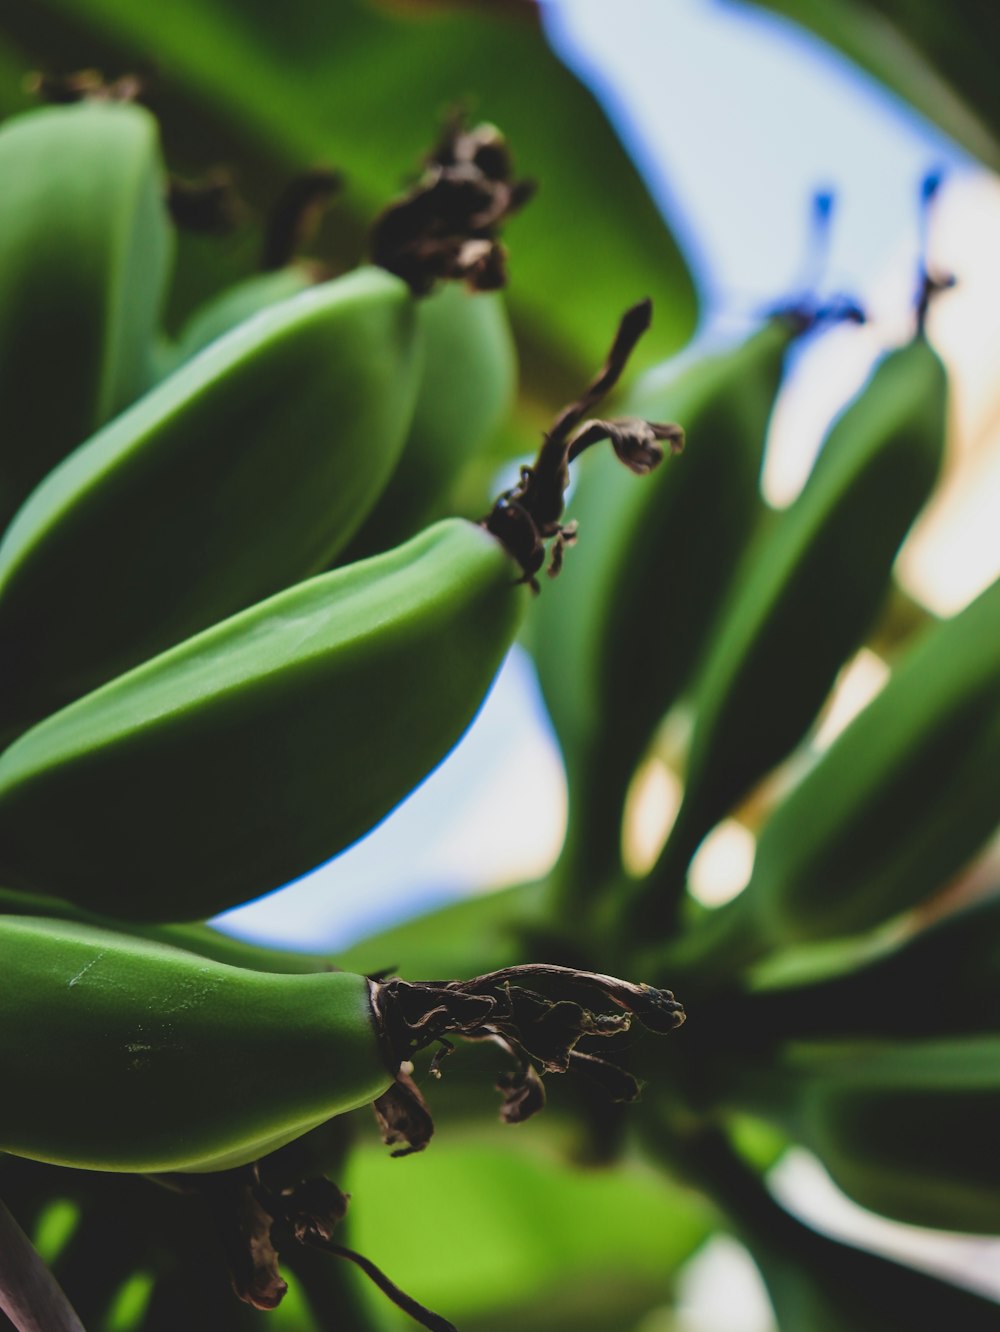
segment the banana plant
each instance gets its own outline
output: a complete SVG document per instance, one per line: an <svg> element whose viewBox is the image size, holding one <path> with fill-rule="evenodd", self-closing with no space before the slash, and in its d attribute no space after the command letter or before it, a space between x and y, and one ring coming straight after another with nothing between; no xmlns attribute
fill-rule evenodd
<svg viewBox="0 0 1000 1332"><path fill-rule="evenodd" d="M849 1196L890 1218L964 1232L997 1234L998 897L953 910L941 893L973 864L996 828L1000 743L1000 582L947 621L925 617L892 659L889 684L824 751L814 728L840 668L880 631L897 551L936 483L946 445L948 378L923 329L881 362L832 428L800 498L778 515L761 502L757 474L787 346L822 320L800 306L777 313L743 344L631 388L613 415L596 417L652 319L647 300L627 309L600 370L548 427L534 462L473 521L453 514L456 479L488 457L514 390L498 226L528 199L497 129L452 123L414 186L376 220L370 266L318 283L296 271L216 291L164 355L163 305L173 236L154 121L116 89L85 78L83 104L23 112L0 129L0 170L19 168L0 249L0 280L36 313L0 341L13 430L0 457L11 519L0 543L0 1058L8 1080L0 1106L0 1307L20 1331L42 1325L110 1332L206 1327L351 1328L580 1328L616 1332L672 1301L681 1267L718 1226L740 1236L760 1266L782 1329L1000 1328L1000 1304L811 1231L774 1201L765 1174L788 1142L809 1146ZM562 857L547 878L443 909L329 959L230 940L205 919L334 856L380 821L460 740L518 632L532 652L569 773L570 827ZM640 873L622 852L635 774L677 717L687 718L681 809L659 855ZM689 891L698 847L728 817L753 823L758 848L749 885L728 905L708 910ZM69 360L73 393L45 395L16 367ZM79 208L53 213L48 181L57 169L83 194ZM84 7L108 29L142 23L109 1ZM138 288L130 277L137 253L160 256ZM576 366L598 335L591 327L566 359ZM496 1130L484 1081L502 1092ZM59 310L55 351L43 309ZM566 506L569 464L581 480Z"/></svg>

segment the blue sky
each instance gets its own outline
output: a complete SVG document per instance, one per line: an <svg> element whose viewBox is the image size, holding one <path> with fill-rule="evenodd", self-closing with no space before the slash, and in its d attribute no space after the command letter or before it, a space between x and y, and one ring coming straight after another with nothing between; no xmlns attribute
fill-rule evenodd
<svg viewBox="0 0 1000 1332"><path fill-rule="evenodd" d="M945 137L839 57L793 26L749 5L723 0L547 0L544 13L551 42L600 97L683 245L707 300L710 322L731 333L797 282L806 242L810 200L817 188L833 189L838 196L828 284L863 298L878 291L896 302L909 301L917 250L917 187L929 168L968 169L965 157ZM536 810L552 831L561 817L557 759L525 656L516 652L468 737L446 763L376 831L353 849L290 887L229 915L228 929L292 946L332 949L496 878L503 846L526 825L517 801L526 764L539 776Z"/></svg>
<svg viewBox="0 0 1000 1332"><path fill-rule="evenodd" d="M951 141L854 66L800 28L752 5L722 0L551 0L545 7L549 38L563 58L598 94L679 237L700 284L721 314L752 310L782 294L796 280L805 244L810 198L817 188L835 190L837 202L831 259L831 284L863 296L903 245L916 245L917 187L927 170L939 166L961 171L967 160Z"/></svg>

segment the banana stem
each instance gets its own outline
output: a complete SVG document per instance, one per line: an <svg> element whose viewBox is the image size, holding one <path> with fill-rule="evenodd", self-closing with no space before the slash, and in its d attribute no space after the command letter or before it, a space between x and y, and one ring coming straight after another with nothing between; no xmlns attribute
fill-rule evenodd
<svg viewBox="0 0 1000 1332"><path fill-rule="evenodd" d="M0 1308L18 1332L84 1332L83 1326L57 1283L6 1206L0 1200Z"/></svg>

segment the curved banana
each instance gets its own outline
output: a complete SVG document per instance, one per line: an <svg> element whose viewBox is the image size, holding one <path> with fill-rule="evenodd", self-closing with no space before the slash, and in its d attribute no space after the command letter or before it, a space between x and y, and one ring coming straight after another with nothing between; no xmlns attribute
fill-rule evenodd
<svg viewBox="0 0 1000 1332"><path fill-rule="evenodd" d="M518 1097L505 1116L514 1123L544 1102L539 1072L564 1072L577 1057L573 1048L582 1037L611 1037L629 1031L633 1018L648 1030L664 1034L681 1026L685 1014L670 992L564 967L517 966L464 981L376 981L348 971L293 975L249 971L119 933L50 918L0 917L0 1063L13 1074L0 1110L0 1150L42 1161L93 1169L150 1173L224 1171L256 1160L335 1116L379 1098L392 1087L405 1060L451 1033L475 1039L488 1036L516 1056L522 1067L508 1087L538 1092L529 1111ZM400 1123L389 1120L390 1141L415 1138ZM636 1082L622 1072L617 1086L637 1096ZM614 1066L590 1054L578 1056L611 1072ZM595 994L616 1011L595 1011Z"/></svg>
<svg viewBox="0 0 1000 1332"><path fill-rule="evenodd" d="M0 545L0 717L8 734L216 621L320 569L349 537L381 489L403 443L416 392L419 352L413 300L401 280L368 268L276 304L215 342L75 452L30 496Z"/></svg>
<svg viewBox="0 0 1000 1332"><path fill-rule="evenodd" d="M1000 1227L1000 1171L993 1145L1000 1106L1000 1037L994 1033L905 1040L858 1039L789 1044L778 1052L771 1067L731 1068L731 1101L775 1120L819 1156L836 1182L857 1202L879 1213L914 1224L994 1235Z"/></svg>
<svg viewBox="0 0 1000 1332"><path fill-rule="evenodd" d="M0 878L12 887L66 898L80 905L121 919L198 920L259 896L335 855L375 825L444 757L473 719L516 633L526 592L515 585L519 568L496 539L465 520L447 520L393 551L302 583L192 638L78 701L22 736L0 759ZM44 832L59 825L58 839Z"/></svg>
<svg viewBox="0 0 1000 1332"><path fill-rule="evenodd" d="M669 1159L677 1173L708 1194L720 1208L761 1269L782 1332L913 1332L919 1328L955 1327L967 1332L996 1332L1000 1318L996 1302L911 1267L829 1238L796 1219L775 1200L760 1175L711 1122L692 1117L676 1137ZM647 1142L653 1155L664 1155L653 1135L647 1128Z"/></svg>
<svg viewBox="0 0 1000 1332"><path fill-rule="evenodd" d="M774 812L759 834L751 883L734 901L708 914L699 925L664 951L672 969L705 979L738 971L776 948L793 943L860 934L922 903L963 867L986 842L998 823L994 777L1000 764L1000 586L999 579L957 615L928 629L897 665L888 684L852 722Z"/></svg>
<svg viewBox="0 0 1000 1332"><path fill-rule="evenodd" d="M349 562L392 547L445 514L459 475L501 424L514 401L517 369L514 343L500 293L474 294L451 283L419 303L417 317L425 348L423 368L413 416L395 472L340 561Z"/></svg>
<svg viewBox="0 0 1000 1332"><path fill-rule="evenodd" d="M142 392L151 380L158 322L172 255L172 235L163 197L164 186L155 119L135 105L93 102L32 110L7 120L0 130L0 395L4 405L5 437L0 454L0 528L37 483L57 462Z"/></svg>
<svg viewBox="0 0 1000 1332"><path fill-rule="evenodd" d="M631 485L610 456L595 456L581 469L572 507L584 538L564 573L559 597L540 599L532 617L530 642L544 695L571 775L570 832L558 873L578 891L588 882L598 892L606 873L617 868L623 803L628 782L654 728L686 684L743 549L763 512L758 483L767 425L780 380L784 354L796 331L789 320L775 319L737 348L701 361L662 386L650 379L630 396L626 407L638 415L682 421L691 447L639 487ZM589 531L600 532L600 541L587 541Z"/></svg>
<svg viewBox="0 0 1000 1332"><path fill-rule="evenodd" d="M20 1156L92 1169L146 1172L220 1170L253 1160L328 1118L373 1100L391 1084L394 1075L383 1057L367 979L346 971L296 977L245 971L167 947L77 924L26 917L0 918L0 944L4 958L0 988L2 1062L13 1074L0 1111L0 1149Z"/></svg>
<svg viewBox="0 0 1000 1332"><path fill-rule="evenodd" d="M859 397L836 421L801 496L763 532L747 556L706 656L694 695L695 724L689 751L682 805L661 858L644 887L641 914L647 925L661 925L672 917L689 859L713 824L804 736L847 656L861 643L885 597L898 547L935 484L944 448L947 389L946 372L923 336L885 358Z"/></svg>
<svg viewBox="0 0 1000 1332"><path fill-rule="evenodd" d="M994 777L1000 766L1000 579L957 616L930 629L900 663L886 687L854 721L774 813L759 837L752 884L744 895L753 902L767 932L787 941L859 933L923 901L960 869L988 838L998 823Z"/></svg>

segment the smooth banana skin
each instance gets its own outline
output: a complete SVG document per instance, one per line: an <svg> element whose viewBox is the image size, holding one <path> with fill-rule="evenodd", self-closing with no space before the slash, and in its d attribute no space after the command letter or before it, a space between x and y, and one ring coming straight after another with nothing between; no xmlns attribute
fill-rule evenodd
<svg viewBox="0 0 1000 1332"><path fill-rule="evenodd" d="M7 1079L0 1114L0 1149L34 1159L90 1169L141 1172L222 1170L254 1160L328 1118L373 1100L393 1081L383 1061L366 978L345 972L298 976L252 973L164 946L80 925L28 917L0 918L0 949L5 959L0 985L2 1064L18 1074Z"/></svg>
<svg viewBox="0 0 1000 1332"><path fill-rule="evenodd" d="M275 305L316 285L316 276L307 263L293 263L275 271L255 274L233 285L204 303L186 322L177 339L174 368L250 318Z"/></svg>
<svg viewBox="0 0 1000 1332"><path fill-rule="evenodd" d="M844 660L863 641L888 593L894 559L907 531L933 489L944 453L948 378L939 358L922 336L884 359L859 396L835 423L800 497L762 533L748 555L702 665L693 700L695 723L689 750L682 805L663 853L644 890L643 917L658 923L670 918L690 857L715 822L802 739L825 699Z"/></svg>
<svg viewBox="0 0 1000 1332"><path fill-rule="evenodd" d="M731 1100L778 1123L818 1155L837 1183L857 1202L881 1214L914 1224L994 1235L1000 1230L1000 1164L995 1149L996 1127L1000 1113L1000 1037L992 1034L933 1039L828 1041L787 1045L776 1055L772 1065L729 1071Z"/></svg>
<svg viewBox="0 0 1000 1332"><path fill-rule="evenodd" d="M365 269L274 305L218 340L84 445L48 477L24 505L0 546L0 680L8 735L167 647L324 567L355 529L391 472L408 428L419 376L419 342L412 297L403 282L375 269Z"/></svg>
<svg viewBox="0 0 1000 1332"><path fill-rule="evenodd" d="M207 346L258 313L315 285L318 280L306 264L295 263L273 272L256 273L226 288L206 301L191 314L176 339L162 333L156 349L154 382L162 381Z"/></svg>
<svg viewBox="0 0 1000 1332"><path fill-rule="evenodd" d="M0 448L0 528L45 474L98 427L139 395L150 382L160 313L172 258L172 233L163 200L164 182L155 120L147 111L134 105L83 103L75 106L39 108L7 120L0 132L0 398L4 403L5 437Z"/></svg>
<svg viewBox="0 0 1000 1332"><path fill-rule="evenodd" d="M447 504L464 469L499 428L513 405L516 390L517 366L513 339L501 294L471 293L457 284L447 284L418 305L418 319L425 351L419 390L407 438L392 478L339 562L347 562L389 549L447 513Z"/></svg>
<svg viewBox="0 0 1000 1332"><path fill-rule="evenodd" d="M928 629L900 661L887 685L847 728L779 806L759 834L751 883L734 901L710 913L701 925L667 949L664 958L674 975L726 976L784 946L861 934L921 904L965 866L997 827L996 774L1000 767L1000 579L957 615Z"/></svg>
<svg viewBox="0 0 1000 1332"><path fill-rule="evenodd" d="M994 831L998 818L995 778L1000 768L1000 580L953 618L931 629L906 656L881 694L861 713L775 813L759 837L752 885L755 904L767 926L783 939L812 939L859 933L920 903L962 868Z"/></svg>
<svg viewBox="0 0 1000 1332"><path fill-rule="evenodd" d="M780 381L784 356L795 330L789 320L777 318L735 349L699 362L662 387L652 380L638 387L625 406L633 415L681 421L689 443L683 454L635 486L611 456L595 453L582 464L570 511L579 523L583 539L565 563L558 597L539 598L531 620L531 645L547 705L572 774L579 775L570 796L571 827L559 874L577 887L589 881L598 892L604 875L617 869L622 808L629 779L655 727L686 684L744 549L763 512L758 483L768 421Z"/></svg>
<svg viewBox="0 0 1000 1332"><path fill-rule="evenodd" d="M382 819L451 749L476 714L518 629L527 591L519 582L521 570L491 534L456 518L440 523L392 552L307 581L200 634L78 701L25 734L0 757L0 880L16 890L61 896L80 906L125 920L177 921L201 919L270 891L340 852Z"/></svg>

